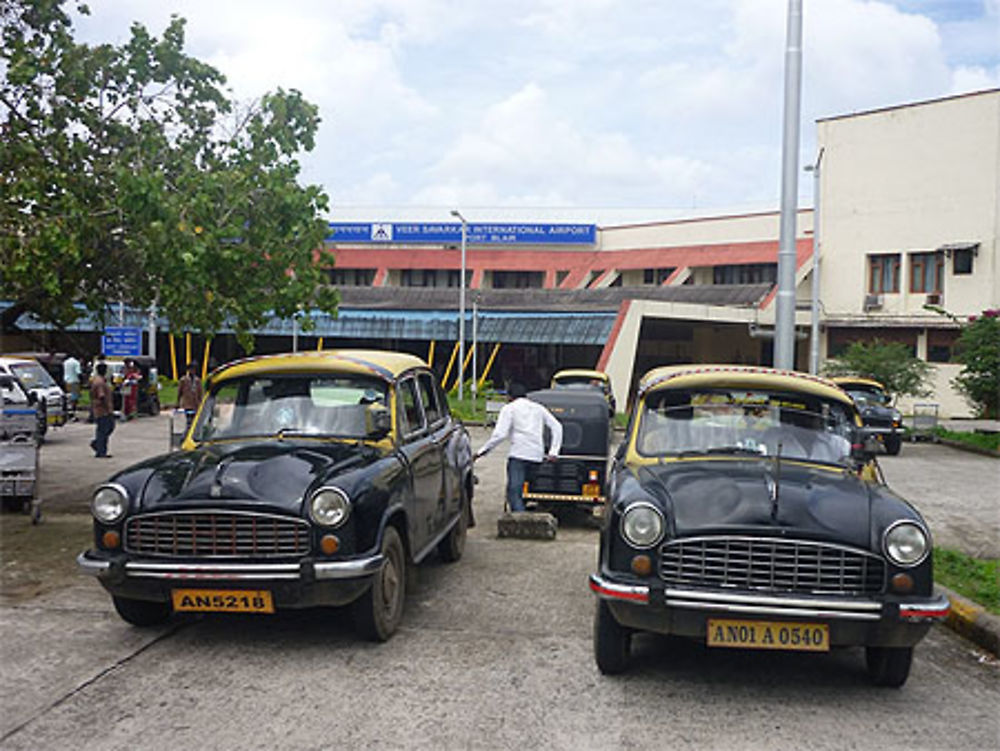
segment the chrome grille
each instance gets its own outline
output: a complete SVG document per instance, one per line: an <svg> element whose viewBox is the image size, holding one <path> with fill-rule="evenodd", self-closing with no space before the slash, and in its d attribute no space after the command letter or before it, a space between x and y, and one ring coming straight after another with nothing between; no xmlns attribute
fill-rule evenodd
<svg viewBox="0 0 1000 751"><path fill-rule="evenodd" d="M884 589L885 567L880 558L866 552L826 543L783 539L721 536L672 540L661 547L661 576L668 585L802 593L858 595L879 593Z"/></svg>
<svg viewBox="0 0 1000 751"><path fill-rule="evenodd" d="M158 557L259 558L299 557L309 554L310 546L310 526L305 520L250 512L200 511L196 512L168 512L139 515L128 520L125 529L124 548L129 553Z"/></svg>

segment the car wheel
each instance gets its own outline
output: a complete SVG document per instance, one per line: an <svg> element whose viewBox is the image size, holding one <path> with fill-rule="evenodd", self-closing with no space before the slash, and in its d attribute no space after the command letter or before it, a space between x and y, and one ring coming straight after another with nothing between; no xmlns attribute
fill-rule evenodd
<svg viewBox="0 0 1000 751"><path fill-rule="evenodd" d="M456 562L463 556L467 535L469 512L469 505L464 487L461 492L461 509L459 519L438 546L438 553L445 562Z"/></svg>
<svg viewBox="0 0 1000 751"><path fill-rule="evenodd" d="M404 548L398 533L394 527L389 526L384 530L381 551L384 558L382 566L374 576L371 587L354 603L354 623L359 635L368 640L383 642L389 639L397 629L401 621L405 596L406 565Z"/></svg>
<svg viewBox="0 0 1000 751"><path fill-rule="evenodd" d="M879 686L898 688L905 684L911 667L913 652L913 647L866 647L866 663L869 677L873 684Z"/></svg>
<svg viewBox="0 0 1000 751"><path fill-rule="evenodd" d="M601 673L607 675L619 674L625 671L628 666L631 647L631 634L629 630L619 624L611 612L610 608L606 602L599 600L597 606L594 624L594 646L596 663Z"/></svg>
<svg viewBox="0 0 1000 751"><path fill-rule="evenodd" d="M901 448L902 440L899 435L891 435L886 437L884 445L888 455L899 455Z"/></svg>
<svg viewBox="0 0 1000 751"><path fill-rule="evenodd" d="M120 617L127 622L136 626L154 626L165 622L170 618L171 610L169 603L137 600L113 596L113 604Z"/></svg>

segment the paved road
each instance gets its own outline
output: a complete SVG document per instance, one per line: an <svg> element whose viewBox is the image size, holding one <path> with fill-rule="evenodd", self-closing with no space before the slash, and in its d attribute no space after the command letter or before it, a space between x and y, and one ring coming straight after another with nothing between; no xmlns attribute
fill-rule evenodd
<svg viewBox="0 0 1000 751"><path fill-rule="evenodd" d="M497 451L476 466L481 479L476 502L479 525L471 533L466 555L456 566L433 562L420 569L410 590L402 630L385 646L358 642L338 611L279 614L273 617L188 619L152 632L131 628L114 616L107 597L92 580L76 580L66 589L0 609L3 679L0 686L0 749L72 746L79 749L278 748L434 748L439 749L792 748L995 749L1000 739L1000 668L950 632L936 627L918 649L910 682L900 691L870 688L859 649L820 655L713 651L689 642L650 637L637 639L635 669L623 678L602 678L592 662L590 626L594 603L585 583L596 556L596 532L564 524L555 542L497 540L495 520L500 511L503 457ZM121 455L131 429L136 444L153 439L153 420L126 425L115 435L113 452ZM92 483L94 461L82 457L67 468L62 483L75 483L79 494ZM474 430L477 445L485 439L486 431ZM58 440L45 448L55 458Z"/></svg>

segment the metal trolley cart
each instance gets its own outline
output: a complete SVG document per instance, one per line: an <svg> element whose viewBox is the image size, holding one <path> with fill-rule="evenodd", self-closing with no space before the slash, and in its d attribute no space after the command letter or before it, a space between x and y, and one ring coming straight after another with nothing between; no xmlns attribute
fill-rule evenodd
<svg viewBox="0 0 1000 751"><path fill-rule="evenodd" d="M939 405L935 403L916 403L913 407L912 429L910 434L911 441L922 440L937 440L934 431L938 424L938 413Z"/></svg>
<svg viewBox="0 0 1000 751"><path fill-rule="evenodd" d="M38 443L28 436L21 434L6 440L0 440L0 501L4 510L25 511L30 512L32 524L41 521L41 501L37 496L40 452Z"/></svg>

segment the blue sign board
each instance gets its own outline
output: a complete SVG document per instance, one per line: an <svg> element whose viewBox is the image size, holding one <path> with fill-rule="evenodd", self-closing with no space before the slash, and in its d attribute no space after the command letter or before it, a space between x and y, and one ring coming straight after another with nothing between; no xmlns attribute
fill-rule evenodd
<svg viewBox="0 0 1000 751"><path fill-rule="evenodd" d="M121 327L106 327L102 341L102 351L107 356L120 357L138 356L142 354L142 329L138 327Z"/></svg>
<svg viewBox="0 0 1000 751"><path fill-rule="evenodd" d="M332 242L343 243L406 244L417 243L454 244L461 242L462 228L461 223L368 223L330 222L328 240ZM467 228L467 244L531 245L593 245L596 240L596 224L535 224L513 223L508 224L468 223Z"/></svg>

